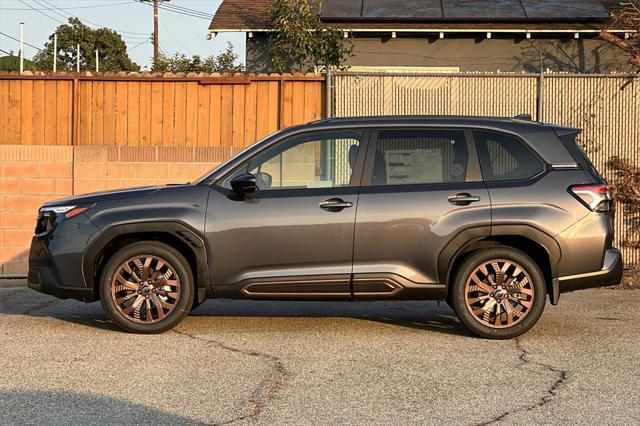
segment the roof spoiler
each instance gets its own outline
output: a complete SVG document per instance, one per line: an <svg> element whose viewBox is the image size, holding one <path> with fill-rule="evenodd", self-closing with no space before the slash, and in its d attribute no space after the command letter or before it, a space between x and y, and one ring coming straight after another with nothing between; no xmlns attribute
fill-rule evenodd
<svg viewBox="0 0 640 426"><path fill-rule="evenodd" d="M574 137L578 135L582 130L583 129L572 127L563 126L551 125L552 128L558 137L569 136Z"/></svg>

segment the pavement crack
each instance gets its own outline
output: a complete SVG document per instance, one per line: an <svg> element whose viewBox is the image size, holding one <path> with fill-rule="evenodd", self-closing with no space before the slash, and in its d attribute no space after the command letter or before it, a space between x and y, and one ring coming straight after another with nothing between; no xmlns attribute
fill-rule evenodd
<svg viewBox="0 0 640 426"><path fill-rule="evenodd" d="M242 414L220 423L216 423L216 425L229 425L238 422L252 420L256 418L261 412L275 397L283 385L288 374L280 358L270 354L257 351L251 351L233 347L216 340L198 336L174 329L172 331L182 336L190 338L194 340L201 341L221 349L253 357L261 358L269 361L272 366L270 373L257 386L252 393Z"/></svg>
<svg viewBox="0 0 640 426"><path fill-rule="evenodd" d="M524 407L520 407L507 411L488 421L479 423L478 425L488 425L500 422L510 415L520 412L527 412L544 406L552 401L558 394L561 388L569 382L569 375L568 371L560 369L551 365L536 361L531 359L531 353L523 345L519 337L514 339L516 348L520 352L519 359L521 362L520 368L526 365L533 365L541 367L548 372L550 372L557 376L553 384L547 389L546 394L539 399L537 403Z"/></svg>

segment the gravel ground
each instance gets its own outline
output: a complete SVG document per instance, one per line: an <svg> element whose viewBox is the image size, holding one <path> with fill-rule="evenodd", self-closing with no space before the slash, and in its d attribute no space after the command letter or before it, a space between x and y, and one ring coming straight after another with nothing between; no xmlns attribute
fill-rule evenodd
<svg viewBox="0 0 640 426"><path fill-rule="evenodd" d="M0 289L0 424L232 424L260 423L269 424L436 424L530 424L571 423L640 424L639 324L640 291L592 290L562 295L559 307L548 306L539 324L523 337L509 341L491 341L470 337L447 306L429 302L264 302L214 300L203 304L174 331L150 337L119 332L105 317L99 304L63 301L21 287Z"/></svg>

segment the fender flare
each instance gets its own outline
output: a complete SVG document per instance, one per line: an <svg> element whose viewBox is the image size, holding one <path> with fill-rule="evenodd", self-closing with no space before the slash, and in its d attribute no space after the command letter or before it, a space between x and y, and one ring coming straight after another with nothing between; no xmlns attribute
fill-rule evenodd
<svg viewBox="0 0 640 426"><path fill-rule="evenodd" d="M197 291L196 296L199 303L205 300L206 294L210 289L207 251L205 240L192 228L183 222L179 221L151 221L149 222L136 222L114 225L104 229L89 245L82 258L82 271L85 284L88 288L95 289L94 274L94 263L98 255L111 241L120 236L128 234L151 233L157 233L170 234L183 242L192 252L196 261L196 270L194 276Z"/></svg>
<svg viewBox="0 0 640 426"><path fill-rule="evenodd" d="M451 273L454 262L467 246L475 242L489 237L504 236L512 236L523 237L535 242L545 250L549 258L550 262L551 275L550 292L549 296L552 304L557 304L559 296L558 266L561 256L561 250L559 245L553 237L541 230L530 225L521 224L507 225L484 226L465 229L455 236L444 248L441 252L438 259L438 276L439 280L445 283L448 290Z"/></svg>

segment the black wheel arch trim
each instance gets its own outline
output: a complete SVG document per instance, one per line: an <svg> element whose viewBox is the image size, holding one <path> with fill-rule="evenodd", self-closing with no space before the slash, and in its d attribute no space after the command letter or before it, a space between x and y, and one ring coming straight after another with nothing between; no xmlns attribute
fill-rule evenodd
<svg viewBox="0 0 640 426"><path fill-rule="evenodd" d="M466 248L477 241L492 237L509 236L523 237L533 241L545 249L550 261L551 279L549 292L550 302L557 305L560 293L558 282L558 266L561 256L561 250L559 245L555 239L543 231L530 225L520 224L509 225L509 223L504 225L484 226L469 228L462 231L453 238L445 247L441 252L438 258L438 275L439 281L445 283L448 291L453 266L459 255L464 252Z"/></svg>
<svg viewBox="0 0 640 426"><path fill-rule="evenodd" d="M196 288L196 296L198 303L203 302L210 291L210 285L207 264L207 249L205 241L195 229L180 221L151 221L147 222L136 222L114 225L103 230L89 245L82 258L82 272L86 287L95 290L94 272L96 257L110 242L121 236L129 234L151 233L170 234L184 243L192 252L196 261L196 273L194 277Z"/></svg>

